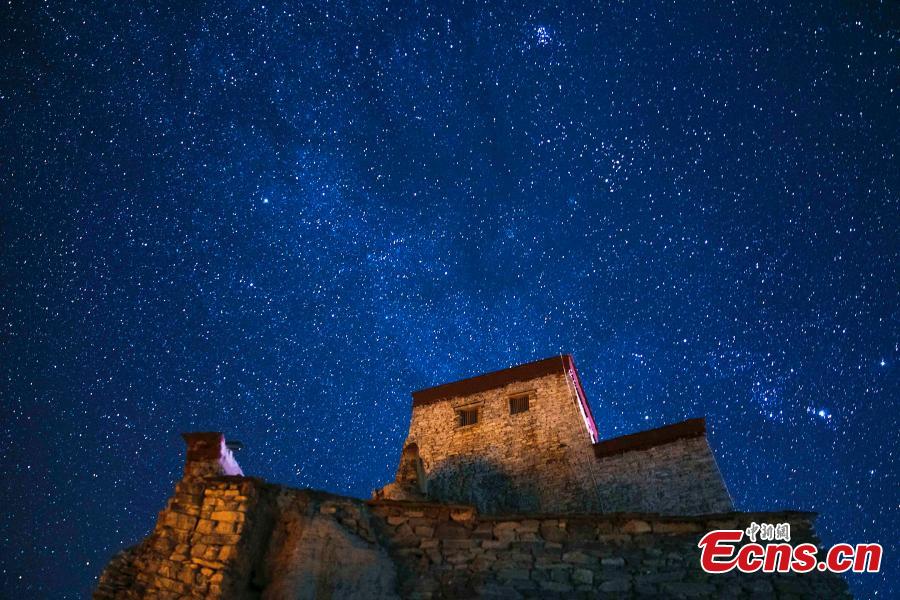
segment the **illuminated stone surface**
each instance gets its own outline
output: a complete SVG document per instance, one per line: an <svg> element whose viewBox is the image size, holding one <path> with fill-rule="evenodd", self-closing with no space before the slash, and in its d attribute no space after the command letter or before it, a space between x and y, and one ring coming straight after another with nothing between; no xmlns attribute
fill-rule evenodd
<svg viewBox="0 0 900 600"><path fill-rule="evenodd" d="M600 442L570 357L558 357L414 394L413 418L394 482L375 492L370 501L275 485L243 474L220 432L183 434L188 447L184 475L148 538L113 557L101 577L95 596L98 600L146 598L280 599L284 598L629 597L836 597L848 594L845 581L837 575L816 572L803 575L743 574L707 575L700 569L697 542L710 529L744 529L752 522L791 523L792 542L817 542L810 512L735 513L705 437L705 425L700 419ZM511 414L509 398L529 393L528 410ZM477 423L460 426L459 408L477 409Z"/></svg>
<svg viewBox="0 0 900 600"><path fill-rule="evenodd" d="M412 417L405 448L414 448L415 456L404 450L395 482L376 492L376 498L418 500L424 496L432 500L472 504L483 514L510 512L607 512L642 511L669 514L698 514L731 511L733 506L706 439L704 423L698 420L594 444L596 428L587 402L580 393L580 383L571 356L564 355L414 393ZM459 426L458 410L477 410L477 424ZM528 394L528 410L511 415L510 400ZM425 481L419 481L414 472L419 459Z"/></svg>

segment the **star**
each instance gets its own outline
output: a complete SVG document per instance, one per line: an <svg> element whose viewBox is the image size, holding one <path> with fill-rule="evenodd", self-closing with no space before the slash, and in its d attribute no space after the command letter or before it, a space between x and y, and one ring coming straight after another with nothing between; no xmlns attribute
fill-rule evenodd
<svg viewBox="0 0 900 600"><path fill-rule="evenodd" d="M541 46L546 46L550 44L553 40L552 36L549 29L545 26L539 26L535 28L535 39L537 44Z"/></svg>
<svg viewBox="0 0 900 600"><path fill-rule="evenodd" d="M890 542L896 534L898 383L891 366L896 347L897 198L897 39L878 4L845 3L813 11L785 2L774 15L749 3L711 2L700 11L647 10L635 3L586 11L572 3L498 10L488 2L445 5L388 2L377 11L353 0L322 10L265 9L249 3L158 3L149 11L134 4L58 1L4 18L11 85L0 92L5 138L0 216L0 437L14 494L4 505L2 529L11 554L0 579L0 597L89 596L108 558L144 536L168 498L182 459L177 432L218 429L248 445L239 458L246 473L275 482L363 497L392 479L408 423L411 391L565 352L574 354L602 439L705 415L722 473L742 511L784 507L817 512L823 542ZM880 577L848 573L856 597L900 597L900 570L888 561Z"/></svg>

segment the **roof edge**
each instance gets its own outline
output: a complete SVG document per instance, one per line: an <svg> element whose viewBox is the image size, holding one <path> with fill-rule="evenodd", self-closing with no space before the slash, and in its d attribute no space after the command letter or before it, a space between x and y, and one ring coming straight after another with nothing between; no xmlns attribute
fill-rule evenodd
<svg viewBox="0 0 900 600"><path fill-rule="evenodd" d="M526 381L552 374L565 374L566 370L565 365L572 362L572 356L568 354L563 354L515 366L412 392L413 402L413 407L422 406L454 397L474 394L498 388L519 381Z"/></svg>
<svg viewBox="0 0 900 600"><path fill-rule="evenodd" d="M634 451L644 450L658 446L668 444L683 439L705 436L706 431L705 418L701 417L688 420L654 429L634 433L598 442L593 445L594 451L597 458L602 458Z"/></svg>

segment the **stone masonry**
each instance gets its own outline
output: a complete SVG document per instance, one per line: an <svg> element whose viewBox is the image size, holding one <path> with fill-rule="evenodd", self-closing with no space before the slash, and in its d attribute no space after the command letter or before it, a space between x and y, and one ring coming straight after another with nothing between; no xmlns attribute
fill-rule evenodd
<svg viewBox="0 0 900 600"><path fill-rule="evenodd" d="M728 511L734 508L705 436L705 424L701 418L660 429L598 442L597 429L571 356L563 355L414 393L411 424L395 482L376 492L376 498L418 500L426 499L473 504L483 514L503 512L597 512L646 511L667 514L698 514ZM476 411L475 424L460 424L460 411ZM511 402L527 396L527 409L513 413Z"/></svg>
<svg viewBox="0 0 900 600"><path fill-rule="evenodd" d="M497 380L465 387L451 385L415 393L412 418L405 447L416 445L427 482L422 487L429 498L450 502L474 504L483 513L503 512L597 510L594 468L595 459L591 446L593 419L584 414L574 383L565 367L562 356L499 373ZM509 398L528 396L528 410L510 415ZM459 410L477 411L477 422L467 426L459 426ZM387 488L384 498L406 498L402 491Z"/></svg>
<svg viewBox="0 0 900 600"><path fill-rule="evenodd" d="M791 523L792 540L817 542L811 513L735 513L682 517L642 513L481 515L473 506L423 502L380 500L365 501L308 490L291 489L241 475L226 476L209 467L214 461L197 466L189 461L185 473L148 539L114 557L100 577L95 599L180 598L237 599L400 598L849 598L846 584L838 575L816 572L802 575L746 574L707 575L699 567L697 541L712 528L741 529L753 522Z"/></svg>
<svg viewBox="0 0 900 600"><path fill-rule="evenodd" d="M605 512L635 511L685 515L718 513L732 510L733 505L705 436L698 433L689 437L681 437L669 442L642 449L605 453L602 444L596 445L599 502ZM696 420L695 428L703 428L703 420Z"/></svg>
<svg viewBox="0 0 900 600"><path fill-rule="evenodd" d="M842 577L823 572L795 575L765 573L709 575L700 570L698 540L710 529L744 529L752 522L791 523L791 542L818 542L813 529L814 514L798 512L736 513L699 419L601 441L571 356L561 356L413 393L412 420L394 481L374 493L370 502L309 490L292 489L244 476L221 432L183 434L188 448L184 473L149 537L113 557L101 575L94 597L99 600L154 598L266 599L361 598L823 598L850 597Z"/></svg>

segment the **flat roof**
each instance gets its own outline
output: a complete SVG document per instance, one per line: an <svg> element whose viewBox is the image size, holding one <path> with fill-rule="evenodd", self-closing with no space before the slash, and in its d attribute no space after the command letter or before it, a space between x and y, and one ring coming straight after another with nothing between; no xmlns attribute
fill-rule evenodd
<svg viewBox="0 0 900 600"><path fill-rule="evenodd" d="M632 451L643 450L670 443L681 439L704 436L706 431L704 418L695 418L678 423L597 442L593 446L595 454L598 458L612 456Z"/></svg>
<svg viewBox="0 0 900 600"><path fill-rule="evenodd" d="M412 392L413 406L422 406L453 397L470 395L502 387L517 381L526 381L552 374L564 374L568 366L574 364L571 355L566 354L552 357L456 381Z"/></svg>

